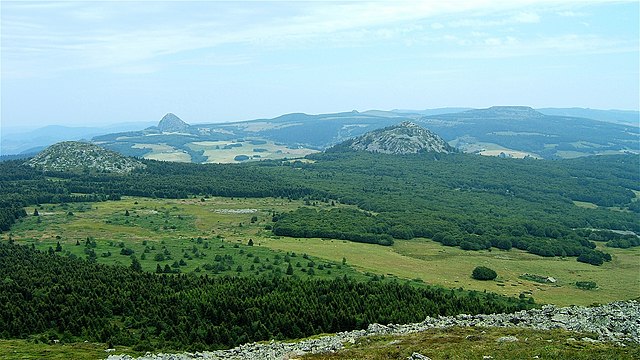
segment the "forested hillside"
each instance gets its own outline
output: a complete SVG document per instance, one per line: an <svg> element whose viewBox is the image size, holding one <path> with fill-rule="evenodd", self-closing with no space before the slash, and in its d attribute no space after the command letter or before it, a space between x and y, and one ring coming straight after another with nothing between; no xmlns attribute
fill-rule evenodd
<svg viewBox="0 0 640 360"><path fill-rule="evenodd" d="M461 292L436 288L421 288L389 281L355 282L346 278L327 281L312 281L281 277L262 278L238 277L213 278L191 275L157 275L123 267L94 264L83 260L40 252L29 247L2 242L0 246L0 322L0 338L19 338L37 335L36 340L45 342L61 338L65 341L83 340L103 342L112 345L134 345L136 350L171 349L210 349L230 347L252 341L298 338L325 332L335 332L365 327L370 323L403 323L421 321L427 316L505 312L532 307L527 301L490 294Z"/></svg>

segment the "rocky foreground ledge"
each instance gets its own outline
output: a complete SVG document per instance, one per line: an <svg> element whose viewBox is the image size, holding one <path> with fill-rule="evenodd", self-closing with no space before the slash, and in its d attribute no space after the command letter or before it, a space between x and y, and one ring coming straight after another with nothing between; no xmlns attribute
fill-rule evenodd
<svg viewBox="0 0 640 360"><path fill-rule="evenodd" d="M185 359L238 360L291 359L310 353L334 352L341 349L345 343L355 343L359 338L374 335L400 335L414 333L436 328L445 328L458 326L489 327L502 327L507 328L520 327L540 330L561 329L579 332L594 333L594 338L589 341L613 342L622 345L626 343L640 343L640 302L633 301L617 302L595 307L567 307L561 308L551 305L544 306L540 309L527 310L509 314L471 315L462 314L448 317L426 318L423 322L404 325L391 324L387 325L372 324L365 330L354 330L324 337L296 342L277 342L245 344L232 349L208 352L173 354L149 354L136 358L126 355L110 355L106 360L181 360Z"/></svg>

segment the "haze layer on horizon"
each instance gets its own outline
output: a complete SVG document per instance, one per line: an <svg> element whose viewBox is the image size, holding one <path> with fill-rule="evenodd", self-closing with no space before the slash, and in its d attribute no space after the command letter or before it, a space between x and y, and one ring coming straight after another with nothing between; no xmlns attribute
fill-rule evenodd
<svg viewBox="0 0 640 360"><path fill-rule="evenodd" d="M374 109L418 109L459 106L480 108L495 105L525 105L535 107L580 107L639 110L639 5L637 1L492 1L460 0L452 1L336 2L273 2L147 1L61 2L3 1L1 15L1 115L2 127L59 125L82 126L157 120L170 111L190 123L222 122L271 117L292 112L320 113Z"/></svg>

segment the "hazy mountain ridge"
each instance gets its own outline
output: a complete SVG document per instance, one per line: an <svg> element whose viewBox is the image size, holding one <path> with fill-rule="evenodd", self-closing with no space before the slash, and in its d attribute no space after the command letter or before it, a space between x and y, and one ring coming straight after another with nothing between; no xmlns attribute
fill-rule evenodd
<svg viewBox="0 0 640 360"><path fill-rule="evenodd" d="M49 147L24 164L45 171L84 173L106 172L111 173L125 174L137 169L147 167L142 162L90 143L68 141L55 144Z"/></svg>
<svg viewBox="0 0 640 360"><path fill-rule="evenodd" d="M41 151L47 146L62 141L90 140L94 137L115 132L125 132L132 131L146 127L150 125L148 122L131 122L129 123L122 123L105 126L90 126L78 127L70 126L50 125L31 130L6 129L2 129L0 145L0 153L3 155L32 154Z"/></svg>
<svg viewBox="0 0 640 360"><path fill-rule="evenodd" d="M318 150L322 150L371 131L409 121L428 128L438 134L451 145L465 152L472 152L484 155L497 155L504 152L508 155L547 158L566 158L600 154L639 153L640 127L624 123L639 113L631 111L577 109L543 109L539 111L524 106L496 106L485 109L449 108L438 109L349 112L310 115L302 113L285 114L271 119L260 119L225 123L189 125L174 114L168 114L156 125L141 130L111 133L93 137L92 141L102 146L126 155L171 161L203 162L234 162L234 156L242 154L256 161L265 158L262 154L253 155L254 150L265 151L262 147L250 148L248 142L269 142L275 146L266 158L298 157ZM572 116L549 115L545 113L559 112L569 114L592 114L599 116L598 120ZM236 154L223 154L216 149L238 146ZM243 142L246 148L239 148ZM601 121L606 118L611 121Z"/></svg>
<svg viewBox="0 0 640 360"><path fill-rule="evenodd" d="M448 153L456 151L451 146L440 137L428 130L423 128L412 122L402 122L400 124L372 131L346 142L347 146L354 150L392 154L413 154L421 152L429 152Z"/></svg>

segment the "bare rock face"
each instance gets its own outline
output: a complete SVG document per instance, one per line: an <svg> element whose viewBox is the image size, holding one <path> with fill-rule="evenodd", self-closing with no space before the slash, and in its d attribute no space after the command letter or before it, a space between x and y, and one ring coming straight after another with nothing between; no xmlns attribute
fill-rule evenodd
<svg viewBox="0 0 640 360"><path fill-rule="evenodd" d="M23 164L44 171L84 173L112 173L125 174L139 168L144 168L147 166L136 159L124 156L113 151L105 149L94 144L74 141L67 141L52 145L25 163Z"/></svg>
<svg viewBox="0 0 640 360"><path fill-rule="evenodd" d="M186 123L173 113L167 113L160 121L158 125L158 129L162 132L184 132L188 130L189 124Z"/></svg>
<svg viewBox="0 0 640 360"><path fill-rule="evenodd" d="M349 147L355 150L391 154L409 154L423 152L429 152L448 153L456 151L449 144L440 137L432 132L412 122L404 122L397 125L378 130L372 131L350 141Z"/></svg>

